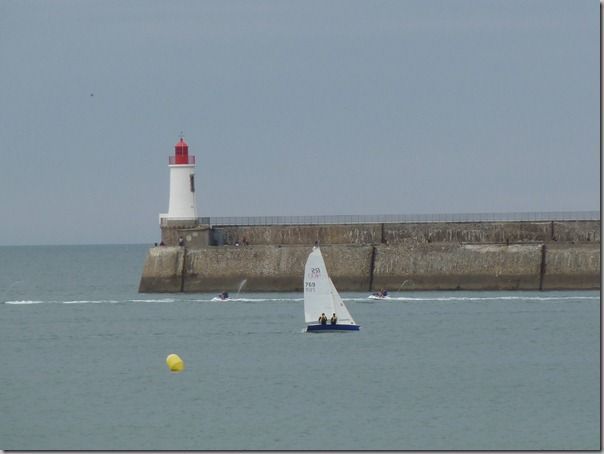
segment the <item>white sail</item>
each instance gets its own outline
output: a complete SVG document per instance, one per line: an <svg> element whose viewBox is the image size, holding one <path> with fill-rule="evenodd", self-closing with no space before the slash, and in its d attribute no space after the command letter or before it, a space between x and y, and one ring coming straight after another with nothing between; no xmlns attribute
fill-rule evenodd
<svg viewBox="0 0 604 454"><path fill-rule="evenodd" d="M338 319L338 324L356 324L336 289L331 280L329 278L334 309L333 311L336 315ZM328 319L330 316L328 313Z"/></svg>
<svg viewBox="0 0 604 454"><path fill-rule="evenodd" d="M316 323L323 312L329 319L335 310L332 295L330 280L327 273L324 261L319 248L317 246L309 255L305 266L304 285L304 303L305 321L307 324L312 323Z"/></svg>
<svg viewBox="0 0 604 454"><path fill-rule="evenodd" d="M306 263L304 281L304 300L305 322L308 324L317 324L320 316L324 313L329 321L335 312L339 325L345 324L354 325L356 324L328 275L326 268L320 249L316 246L309 256Z"/></svg>

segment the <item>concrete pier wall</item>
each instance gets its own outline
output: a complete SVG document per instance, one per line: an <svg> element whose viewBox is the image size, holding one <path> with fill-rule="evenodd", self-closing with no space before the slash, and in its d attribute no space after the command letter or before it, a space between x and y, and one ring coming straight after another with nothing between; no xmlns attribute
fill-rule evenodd
<svg viewBox="0 0 604 454"><path fill-rule="evenodd" d="M165 239L185 238L185 247L151 247L146 260L139 288L140 292L205 292L236 291L245 279L244 291L301 291L304 263L315 241L320 241L327 268L337 288L343 291L368 291L383 288L393 290L499 290L600 289L600 221L565 221L561 222L508 222L324 225L274 226L185 227L181 229L172 227ZM240 247L230 244L240 241Z"/></svg>
<svg viewBox="0 0 604 454"><path fill-rule="evenodd" d="M143 272L139 286L139 292L145 293L156 292L181 292L183 289L183 269L185 252L184 248L178 247L153 247L149 251L144 264Z"/></svg>
<svg viewBox="0 0 604 454"><path fill-rule="evenodd" d="M343 244L366 245L382 242L382 224L352 224L348 225L294 225L272 226L217 226L213 228L213 245L232 245L238 242L246 242L251 245L313 245L316 240L323 244Z"/></svg>
<svg viewBox="0 0 604 454"><path fill-rule="evenodd" d="M600 271L600 243L584 243L582 244L550 244L545 246L545 256L543 284L543 290L586 289L599 289L601 276Z"/></svg>
<svg viewBox="0 0 604 454"><path fill-rule="evenodd" d="M552 240L560 242L595 242L600 243L601 229L601 225L600 221L559 221L557 222L552 222Z"/></svg>
<svg viewBox="0 0 604 454"><path fill-rule="evenodd" d="M515 222L465 223L428 223L384 225L384 239L386 244L415 243L518 243L543 242L551 240L552 222Z"/></svg>
<svg viewBox="0 0 604 454"><path fill-rule="evenodd" d="M325 225L233 226L214 226L211 231L211 237L208 244L221 245L233 245L237 242L245 241L250 244L287 245L291 244L308 245L318 241L322 244L355 244L362 245L383 243L390 244L426 242L431 243L450 242L473 243L517 243L558 241L563 242L600 242L600 221L549 221L543 222L513 221L511 222L438 222L424 223Z"/></svg>
<svg viewBox="0 0 604 454"><path fill-rule="evenodd" d="M541 245L536 244L526 245L482 245L442 244L422 244L385 247L377 247L373 279L374 288L426 290L455 289L539 289L541 258Z"/></svg>
<svg viewBox="0 0 604 454"><path fill-rule="evenodd" d="M226 246L222 247L209 247L187 251L185 263L186 275L184 291L193 292L237 290L245 278L245 291L303 291L303 276L306 259L312 248L307 246L284 246L258 245L245 247ZM331 277L335 285L351 290L366 290L369 286L370 275L369 271L372 246L343 246L333 245L322 247L324 258Z"/></svg>

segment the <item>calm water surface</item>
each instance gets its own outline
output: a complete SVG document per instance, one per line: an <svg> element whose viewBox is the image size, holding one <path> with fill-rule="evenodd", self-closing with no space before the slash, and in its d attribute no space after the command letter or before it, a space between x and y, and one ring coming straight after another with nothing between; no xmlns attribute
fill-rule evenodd
<svg viewBox="0 0 604 454"><path fill-rule="evenodd" d="M15 450L243 450L383 450L600 450L600 292L400 292L390 301L370 302L363 293L341 293L362 331L354 334L303 334L302 293L247 294L244 287L235 302L211 302L212 294L137 294L137 288L147 246L137 246L0 247L0 355L0 448ZM187 364L182 374L169 373L164 360L169 353L178 353Z"/></svg>

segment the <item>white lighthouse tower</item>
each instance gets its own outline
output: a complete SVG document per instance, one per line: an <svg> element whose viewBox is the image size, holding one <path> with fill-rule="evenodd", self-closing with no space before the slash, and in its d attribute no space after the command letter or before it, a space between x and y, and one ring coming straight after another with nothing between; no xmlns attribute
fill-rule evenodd
<svg viewBox="0 0 604 454"><path fill-rule="evenodd" d="M173 156L169 156L170 182L169 205L168 214L159 214L160 220L160 225L172 224L172 221L197 221L197 212L195 192L195 156L188 155L188 145L181 136L179 141L175 146L175 152Z"/></svg>

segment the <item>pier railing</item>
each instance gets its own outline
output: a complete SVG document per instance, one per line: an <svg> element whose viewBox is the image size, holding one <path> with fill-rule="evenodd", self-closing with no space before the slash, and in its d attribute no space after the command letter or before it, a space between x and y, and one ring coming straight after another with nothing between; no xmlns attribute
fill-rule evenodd
<svg viewBox="0 0 604 454"><path fill-rule="evenodd" d="M447 222L473 222L538 221L563 221L600 220L600 211L551 211L549 212L518 212L496 213L451 213L380 215L329 215L307 216L268 216L246 217L202 217L198 219L198 223L216 226L236 225L241 226L250 225L301 225L324 224L351 224L396 223Z"/></svg>

